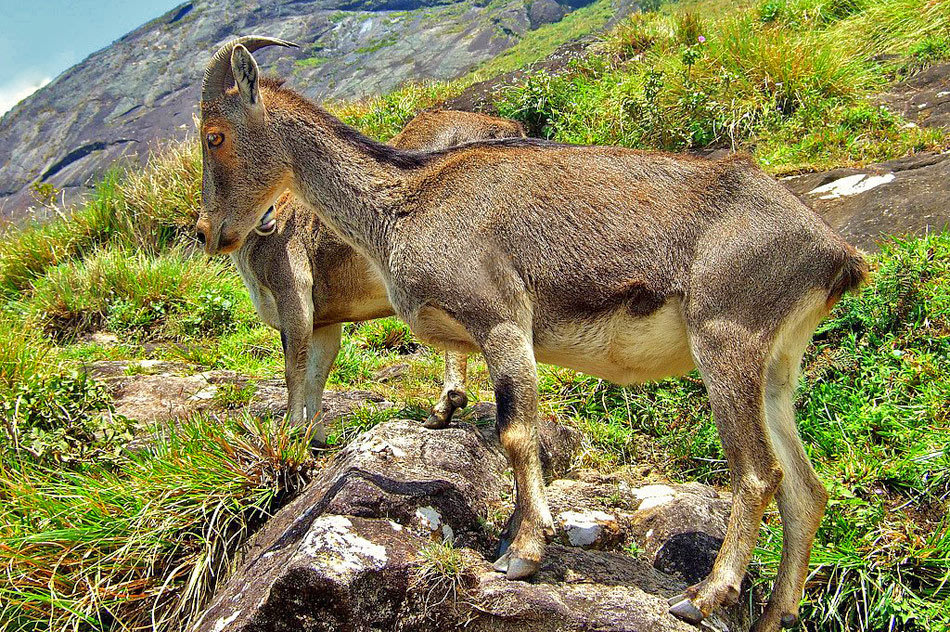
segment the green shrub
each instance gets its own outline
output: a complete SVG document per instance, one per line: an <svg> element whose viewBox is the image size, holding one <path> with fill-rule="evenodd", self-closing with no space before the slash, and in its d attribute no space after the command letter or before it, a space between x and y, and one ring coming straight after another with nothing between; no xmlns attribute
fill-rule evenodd
<svg viewBox="0 0 950 632"><path fill-rule="evenodd" d="M185 309L187 310L181 321L184 332L193 335L219 335L235 331L240 321L238 311L240 303L232 288L213 287L196 297Z"/></svg>
<svg viewBox="0 0 950 632"><path fill-rule="evenodd" d="M4 418L3 447L12 452L23 452L40 461L73 462L93 461L104 462L117 457L120 449L131 439L130 422L120 416L112 415L111 398L104 387L84 373L74 371L69 373L44 376L35 375L21 381L6 393L0 402L0 410Z"/></svg>
<svg viewBox="0 0 950 632"><path fill-rule="evenodd" d="M185 335L232 330L236 322L253 319L249 298L238 289L241 283L226 260L196 261L178 249L167 251L158 256L115 246L98 250L80 261L69 261L51 269L35 283L31 294L22 302L32 321L60 339L105 327L114 332L148 337L164 333Z"/></svg>
<svg viewBox="0 0 950 632"><path fill-rule="evenodd" d="M357 337L360 341L363 348L378 352L393 352L403 354L411 353L420 347L415 340L408 326L402 321L393 317L364 322L357 331Z"/></svg>
<svg viewBox="0 0 950 632"><path fill-rule="evenodd" d="M885 0L881 2L797 0L761 3L755 10L713 1L691 3L690 7L628 17L604 38L604 51L572 64L560 74L532 73L521 84L502 90L495 103L500 114L522 120L532 133L563 142L674 150L708 147L728 147L752 151L764 167L775 172L855 164L888 159L926 149L939 150L950 146L946 133L902 125L899 117L873 111L866 99L896 71L894 63L873 61L886 55L904 55L927 37L944 39L950 31L950 14L946 4L915 0ZM931 63L941 55L939 46L922 46L917 51Z"/></svg>
<svg viewBox="0 0 950 632"><path fill-rule="evenodd" d="M517 120L523 124L529 136L540 136L549 138L553 136L554 130L550 124L567 102L570 85L566 79L551 75L542 69L529 74L524 82L517 86L510 87L502 91L500 98L494 104L500 116Z"/></svg>
<svg viewBox="0 0 950 632"><path fill-rule="evenodd" d="M231 409L240 408L249 404L257 390L255 382L249 381L242 386L231 383L227 383L219 385L215 393L215 401L223 407Z"/></svg>

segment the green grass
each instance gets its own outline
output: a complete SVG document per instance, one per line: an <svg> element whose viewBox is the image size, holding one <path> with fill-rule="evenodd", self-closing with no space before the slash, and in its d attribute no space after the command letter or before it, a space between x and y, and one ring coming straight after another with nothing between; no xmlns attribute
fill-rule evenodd
<svg viewBox="0 0 950 632"><path fill-rule="evenodd" d="M520 40L507 50L476 68L468 78L469 82L480 81L521 68L542 59L555 51L559 46L599 31L604 27L613 15L613 7L610 0L597 0L590 4L573 11L557 22L542 25L537 29L526 32Z"/></svg>
<svg viewBox="0 0 950 632"><path fill-rule="evenodd" d="M533 133L565 142L677 150L730 146L752 152L762 166L775 173L884 160L927 149L938 150L950 145L945 130L922 130L872 106L869 97L894 77L946 57L945 43L950 35L950 9L947 4L925 0L837 1L797 0L793 3L770 0L756 6L710 0L680 4L654 13L632 16L606 35L602 51L577 62L569 70L554 77L540 71L504 92L497 104L500 114L522 120ZM894 61L874 61L892 55Z"/></svg>
<svg viewBox="0 0 950 632"><path fill-rule="evenodd" d="M156 335L224 333L241 322L251 322L256 316L241 283L226 260L212 260L196 266L194 259L176 248L155 256L117 246L108 246L90 253L86 258L62 263L47 270L45 276L37 280L21 302L28 321L61 338L92 331L105 330L117 333L143 336Z"/></svg>
<svg viewBox="0 0 950 632"><path fill-rule="evenodd" d="M8 630L124 629L186 627L209 597L217 578L227 571L238 546L282 498L302 486L312 465L306 434L292 435L276 424L246 418L227 422L197 417L155 436L147 450L128 456L114 467L89 466L76 470L51 469L28 458L8 457L0 466L0 564L6 579L0 586L0 620Z"/></svg>

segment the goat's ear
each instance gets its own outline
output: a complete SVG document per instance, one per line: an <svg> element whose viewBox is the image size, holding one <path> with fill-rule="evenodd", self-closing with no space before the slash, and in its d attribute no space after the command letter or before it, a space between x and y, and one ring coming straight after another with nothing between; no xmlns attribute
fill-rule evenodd
<svg viewBox="0 0 950 632"><path fill-rule="evenodd" d="M245 106L251 116L260 119L263 115L263 107L260 93L259 68L251 53L242 45L237 45L232 52L231 59L232 72L240 95Z"/></svg>

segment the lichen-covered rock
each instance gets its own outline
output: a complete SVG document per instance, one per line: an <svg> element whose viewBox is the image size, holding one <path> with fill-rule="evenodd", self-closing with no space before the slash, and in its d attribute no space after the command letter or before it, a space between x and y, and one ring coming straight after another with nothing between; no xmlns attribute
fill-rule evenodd
<svg viewBox="0 0 950 632"><path fill-rule="evenodd" d="M455 426L437 431L427 430L414 421L397 420L378 425L355 440L338 455L328 469L320 474L305 493L305 502L320 512L365 517L386 517L416 530L421 535L443 537L450 534L456 543L482 549L486 543L483 527L484 518L503 495L511 494L507 462L486 435L473 426Z"/></svg>
<svg viewBox="0 0 950 632"><path fill-rule="evenodd" d="M236 572L221 587L193 632L280 630L364 632L466 629L476 631L687 631L693 629L668 614L666 599L682 591L687 583L678 567L663 572L656 562L670 539L708 529L714 538L728 511L728 502L703 485L632 485L619 477L580 472L584 480L555 480L546 490L553 509L566 531L559 536L570 542L573 528L589 519L600 526L599 550L549 543L541 570L531 581L509 581L491 569L491 552L497 540L485 515L497 509L499 499L512 491L506 464L491 430L463 423L433 432L409 421L389 421L374 427L341 452L295 501L279 511L252 539ZM707 629L745 631L748 627L743 606L727 609L704 622ZM432 544L451 540L458 554L447 567L438 561L453 551ZM687 558L692 537L676 544ZM694 555L701 558L708 550L701 546Z"/></svg>
<svg viewBox="0 0 950 632"><path fill-rule="evenodd" d="M342 632L349 630L394 630L409 586L410 568L423 542L393 521L328 515L314 518L300 532L288 531L264 548L256 548L247 556L246 573L233 576L192 629L211 632L221 632L233 630L269 632L277 630Z"/></svg>
<svg viewBox="0 0 950 632"><path fill-rule="evenodd" d="M884 94L879 97L879 103L914 124L924 127L950 127L950 64L943 63L934 65L894 85Z"/></svg>
<svg viewBox="0 0 950 632"><path fill-rule="evenodd" d="M477 593L478 615L468 629L480 632L586 632L594 629L600 632L693 631L697 629L668 614L667 598L681 591L686 586L680 579L657 571L647 561L616 552L586 550L549 544L544 562L537 578L530 582L510 582L496 573L482 573ZM748 629L749 624L741 608L731 608L704 621L704 629L737 632Z"/></svg>

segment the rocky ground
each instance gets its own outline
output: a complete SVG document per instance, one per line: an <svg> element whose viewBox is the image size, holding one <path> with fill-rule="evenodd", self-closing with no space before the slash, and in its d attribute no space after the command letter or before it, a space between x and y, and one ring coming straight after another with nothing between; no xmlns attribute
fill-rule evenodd
<svg viewBox="0 0 950 632"><path fill-rule="evenodd" d="M329 460L299 496L279 511L249 542L235 571L221 585L194 631L249 630L325 630L329 631L466 629L482 631L600 630L604 631L685 630L694 629L668 615L666 599L708 574L724 533L730 502L728 495L701 484L678 485L630 474L610 475L572 469L581 440L577 431L548 421L542 425L542 448L548 499L558 530L539 575L528 582L509 582L491 568L506 519L512 509L512 480L493 428L494 406L481 403L444 431L425 430L415 421L395 420L375 426ZM230 414L215 394L226 385L243 386L247 379L230 371L195 372L183 363L143 361L98 361L89 368L113 394L116 410L151 426L199 411ZM245 405L254 413L280 413L286 407L286 392L279 381L258 381L255 396ZM382 408L392 405L368 392L336 391L326 394L327 414L333 418L369 401ZM703 623L705 629L741 631L749 626L747 593L742 603Z"/></svg>

